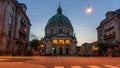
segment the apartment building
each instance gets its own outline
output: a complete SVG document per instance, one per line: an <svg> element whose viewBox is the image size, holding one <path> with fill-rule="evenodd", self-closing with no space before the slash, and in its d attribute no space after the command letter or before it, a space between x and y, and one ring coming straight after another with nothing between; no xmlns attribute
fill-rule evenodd
<svg viewBox="0 0 120 68"><path fill-rule="evenodd" d="M15 55L17 54L22 55L24 51L27 46L27 44L29 40L30 28L31 24L29 19L26 13L26 9L27 9L26 5L24 3L20 3L16 0L0 0L0 55Z"/></svg>

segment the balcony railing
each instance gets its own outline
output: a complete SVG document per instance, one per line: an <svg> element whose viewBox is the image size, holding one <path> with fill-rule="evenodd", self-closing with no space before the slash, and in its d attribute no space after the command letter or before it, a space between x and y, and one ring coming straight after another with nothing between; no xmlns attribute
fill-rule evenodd
<svg viewBox="0 0 120 68"><path fill-rule="evenodd" d="M109 31L114 29L113 25L112 27L110 27L107 29L105 29L105 32Z"/></svg>
<svg viewBox="0 0 120 68"><path fill-rule="evenodd" d="M19 29L19 33L25 36L26 36L26 33L21 29Z"/></svg>
<svg viewBox="0 0 120 68"><path fill-rule="evenodd" d="M111 34L107 35L104 35L104 39L107 39L115 37L115 34Z"/></svg>

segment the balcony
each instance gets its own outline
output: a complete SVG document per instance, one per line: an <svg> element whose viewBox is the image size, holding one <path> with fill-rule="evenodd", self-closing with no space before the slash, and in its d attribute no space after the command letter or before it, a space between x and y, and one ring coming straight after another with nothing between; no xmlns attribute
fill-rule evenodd
<svg viewBox="0 0 120 68"><path fill-rule="evenodd" d="M115 33L107 35L104 35L104 39L107 40L105 39L115 38Z"/></svg>
<svg viewBox="0 0 120 68"><path fill-rule="evenodd" d="M26 33L21 29L19 29L19 33L25 36L26 36Z"/></svg>
<svg viewBox="0 0 120 68"><path fill-rule="evenodd" d="M110 27L106 29L105 28L105 32L109 31L114 29L113 25L112 27Z"/></svg>

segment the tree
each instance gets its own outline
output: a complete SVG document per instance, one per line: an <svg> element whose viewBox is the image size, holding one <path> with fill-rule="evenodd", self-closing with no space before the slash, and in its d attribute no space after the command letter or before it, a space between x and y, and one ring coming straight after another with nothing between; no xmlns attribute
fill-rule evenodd
<svg viewBox="0 0 120 68"><path fill-rule="evenodd" d="M31 46L36 52L37 50L38 46L39 48L40 42L38 39L33 39L31 42Z"/></svg>
<svg viewBox="0 0 120 68"><path fill-rule="evenodd" d="M44 48L44 42L43 44L44 38L41 38L39 42L39 45L37 49L38 49L40 54L43 52Z"/></svg>
<svg viewBox="0 0 120 68"><path fill-rule="evenodd" d="M99 54L103 56L104 55L107 53L108 47L109 47L107 43L98 43L97 45Z"/></svg>

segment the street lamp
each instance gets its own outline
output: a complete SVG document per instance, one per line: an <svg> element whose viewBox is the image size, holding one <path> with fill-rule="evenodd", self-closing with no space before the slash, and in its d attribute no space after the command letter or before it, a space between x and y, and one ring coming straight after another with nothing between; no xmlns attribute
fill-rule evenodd
<svg viewBox="0 0 120 68"><path fill-rule="evenodd" d="M44 45L42 44L41 46L40 44L38 48L40 53L42 53L42 52Z"/></svg>
<svg viewBox="0 0 120 68"><path fill-rule="evenodd" d="M43 48L43 45L40 46Z"/></svg>
<svg viewBox="0 0 120 68"><path fill-rule="evenodd" d="M89 15L92 11L92 8L89 4L86 9L86 11Z"/></svg>
<svg viewBox="0 0 120 68"><path fill-rule="evenodd" d="M100 47L94 46L93 45L92 49L97 57L99 54L98 52L99 48Z"/></svg>
<svg viewBox="0 0 120 68"><path fill-rule="evenodd" d="M99 48L95 46L94 47L93 45L92 50L97 51L98 51Z"/></svg>
<svg viewBox="0 0 120 68"><path fill-rule="evenodd" d="M92 11L93 10L89 3L89 0L87 0L88 6L87 4L86 13L90 14Z"/></svg>

